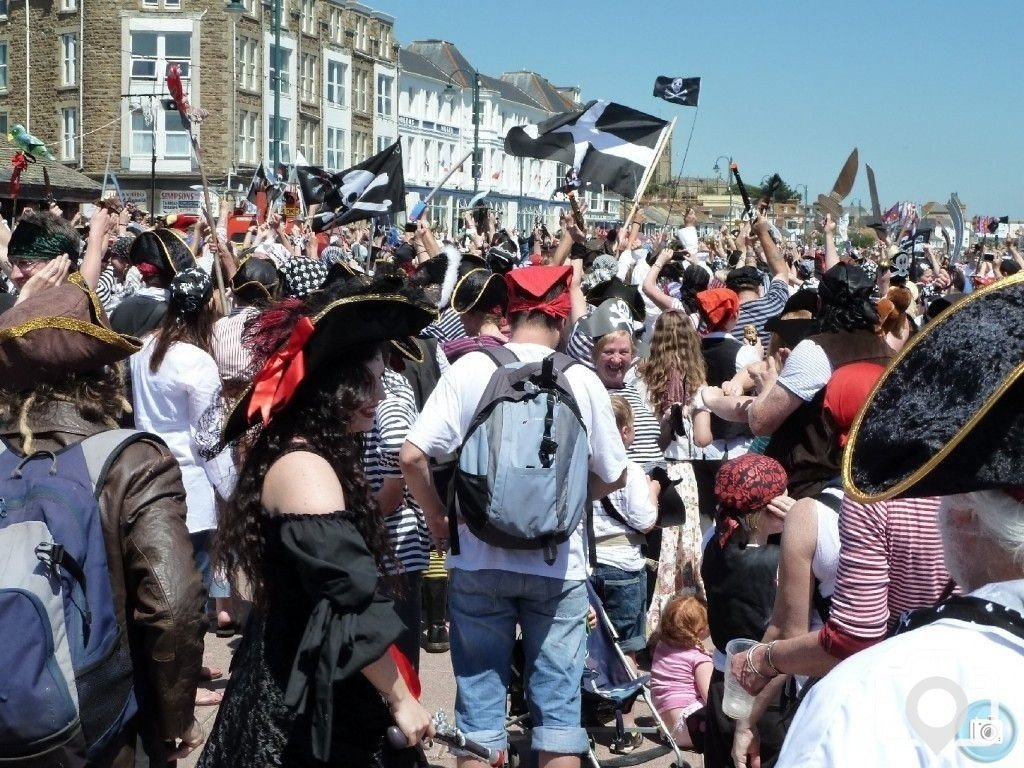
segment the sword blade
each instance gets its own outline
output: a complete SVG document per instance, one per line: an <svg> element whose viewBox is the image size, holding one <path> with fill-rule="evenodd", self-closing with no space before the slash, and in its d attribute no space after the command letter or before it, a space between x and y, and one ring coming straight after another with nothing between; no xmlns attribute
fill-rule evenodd
<svg viewBox="0 0 1024 768"><path fill-rule="evenodd" d="M852 189L857 174L858 166L858 151L855 147L844 164L837 178L832 191L840 200L844 199Z"/></svg>
<svg viewBox="0 0 1024 768"><path fill-rule="evenodd" d="M870 165L866 165L866 170L868 179L872 210L872 215L874 223L881 223L882 219L874 172Z"/></svg>

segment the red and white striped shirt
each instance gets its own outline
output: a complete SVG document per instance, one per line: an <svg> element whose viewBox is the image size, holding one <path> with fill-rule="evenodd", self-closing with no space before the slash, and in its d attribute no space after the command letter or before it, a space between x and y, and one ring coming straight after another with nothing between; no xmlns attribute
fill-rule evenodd
<svg viewBox="0 0 1024 768"><path fill-rule="evenodd" d="M900 499L872 504L861 504L846 497L839 516L840 554L836 585L829 620L821 635L822 646L833 655L843 658L884 638L903 612L936 604L951 582L944 564L941 536L937 522L940 498Z"/></svg>

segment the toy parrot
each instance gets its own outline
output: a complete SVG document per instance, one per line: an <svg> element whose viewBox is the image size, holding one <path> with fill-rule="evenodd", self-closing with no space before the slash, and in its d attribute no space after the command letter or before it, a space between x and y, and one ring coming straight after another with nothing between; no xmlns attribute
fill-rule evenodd
<svg viewBox="0 0 1024 768"><path fill-rule="evenodd" d="M55 159L48 149L43 141L28 133L24 126L20 124L14 124L8 133L7 138L29 157L30 160L34 162L37 158Z"/></svg>

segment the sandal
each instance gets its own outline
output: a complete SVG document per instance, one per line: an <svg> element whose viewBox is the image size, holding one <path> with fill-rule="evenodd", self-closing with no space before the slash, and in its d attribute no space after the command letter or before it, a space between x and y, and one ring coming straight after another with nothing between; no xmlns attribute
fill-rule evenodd
<svg viewBox="0 0 1024 768"><path fill-rule="evenodd" d="M626 732L625 737L621 740L617 738L613 741L609 747L609 751L615 754L629 754L633 752L642 745L644 738L643 734L639 732Z"/></svg>

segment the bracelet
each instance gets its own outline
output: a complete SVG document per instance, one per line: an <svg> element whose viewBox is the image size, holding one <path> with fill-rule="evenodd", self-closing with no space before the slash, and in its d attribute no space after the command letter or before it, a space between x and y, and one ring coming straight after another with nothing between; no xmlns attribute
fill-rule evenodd
<svg viewBox="0 0 1024 768"><path fill-rule="evenodd" d="M745 656L745 663L744 667L746 671L760 678L767 679L768 677L757 670L752 659L752 655L755 649L763 645L759 643L749 648Z"/></svg>
<svg viewBox="0 0 1024 768"><path fill-rule="evenodd" d="M769 668L774 672L775 676L779 676L785 674L773 663L771 655L773 647L777 641L773 640L766 645L765 660Z"/></svg>

